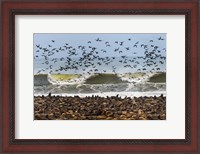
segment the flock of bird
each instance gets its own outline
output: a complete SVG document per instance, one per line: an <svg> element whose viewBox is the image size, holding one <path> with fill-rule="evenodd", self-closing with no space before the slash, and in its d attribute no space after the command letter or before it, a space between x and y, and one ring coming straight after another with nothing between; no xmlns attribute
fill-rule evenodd
<svg viewBox="0 0 200 154"><path fill-rule="evenodd" d="M127 38L127 40L109 42L103 39L99 38L92 40L86 41L85 45L81 45L73 46L66 42L61 47L55 47L56 40L51 40L46 47L41 46L40 44L36 44L35 49L34 59L42 59L42 63L41 63L43 67L35 73L40 74L47 72L50 74L54 73L59 74L62 72L72 71L79 71L88 74L88 75L96 73L119 73L117 68L116 61L120 65L125 69L136 72L143 72L147 71L152 72L157 72L161 71L161 66L166 64L166 48L162 48L154 43L160 41L165 41L165 38L159 37L155 39L148 40L148 43L144 43L141 41L135 41L131 38ZM127 46L125 41L127 41L132 45ZM114 53L112 57L111 54L109 54L110 50ZM110 66L110 70L106 69ZM62 54L62 57L57 56ZM97 43L101 45L96 46Z"/></svg>

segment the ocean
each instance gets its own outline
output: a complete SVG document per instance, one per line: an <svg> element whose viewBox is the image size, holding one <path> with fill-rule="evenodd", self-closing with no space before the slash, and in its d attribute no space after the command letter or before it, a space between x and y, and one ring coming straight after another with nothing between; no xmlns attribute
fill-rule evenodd
<svg viewBox="0 0 200 154"><path fill-rule="evenodd" d="M166 74L164 73L156 73L148 74L142 73L141 75L137 75L137 77L133 77L133 74L125 74L111 75L111 79L112 77L114 82L106 80L107 78L105 74L100 74L101 76L101 80L95 79L95 76L99 76L99 74L97 74L85 77L86 76L75 77L69 80L64 80L61 78L58 79L55 77L60 75L53 75L49 74L37 75L34 76L34 95L45 95L51 93L51 94L68 95L77 95L82 96L89 95L112 96L120 95L121 96L143 96L160 95L161 93L165 95L166 93L166 83L164 82L159 82L159 76L163 76ZM157 80L150 82L150 81L153 77L158 79L158 82L154 82ZM116 77L120 80L115 80L117 79L114 77ZM69 76L65 74L64 76Z"/></svg>
<svg viewBox="0 0 200 154"><path fill-rule="evenodd" d="M67 67L67 63L66 59L62 60L58 60L55 64L54 60L48 59L48 63L45 63L44 59L34 59L34 95L45 95L50 93L54 94L65 95L80 95L78 96L93 95L108 96L119 95L123 97L126 96L147 96L155 95L166 94L166 62L159 58L156 58L153 62L156 64L149 66L145 66L145 60L141 59L137 59L138 63L137 66L129 61L135 57L127 57L127 64L119 62L122 58L120 57L115 57L108 65L101 63L97 60L92 62L92 65L86 61L81 67L79 64L77 69L60 69L60 67ZM79 60L77 57L72 60L74 63ZM88 68L84 66L86 64L90 65ZM130 65L130 67L123 67L126 65ZM116 70L113 73L113 68ZM51 68L48 67L52 64ZM163 63L159 63L161 60ZM155 69L159 67L159 70Z"/></svg>

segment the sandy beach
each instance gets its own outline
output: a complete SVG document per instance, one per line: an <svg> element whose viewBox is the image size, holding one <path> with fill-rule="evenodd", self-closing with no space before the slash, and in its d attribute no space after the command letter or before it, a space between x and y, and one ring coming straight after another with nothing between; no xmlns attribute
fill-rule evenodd
<svg viewBox="0 0 200 154"><path fill-rule="evenodd" d="M67 95L63 96L50 94L48 95L42 95L34 96L34 120L166 120L166 99L165 95L161 94L156 96L150 96L128 97L126 96L122 97L118 95L112 96L100 96L94 95L86 96L71 96Z"/></svg>

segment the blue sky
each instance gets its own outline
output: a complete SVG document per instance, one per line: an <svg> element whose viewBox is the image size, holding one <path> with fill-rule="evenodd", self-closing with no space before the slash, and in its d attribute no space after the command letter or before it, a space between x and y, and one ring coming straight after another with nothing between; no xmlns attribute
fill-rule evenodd
<svg viewBox="0 0 200 154"><path fill-rule="evenodd" d="M164 59L160 64L160 58L155 58L151 59L151 58L159 55L162 57L166 57L166 46L167 38L166 34L162 33L146 34L136 33L138 34L106 33L104 34L100 33L96 34L92 33L80 34L76 33L58 34L36 33L38 34L34 34L34 69L37 73L38 70L44 69L46 70L42 72L49 72L50 70L54 70L59 69L60 65L62 67L77 66L80 68L80 64L76 64L76 62L81 62L82 64L81 69L83 70L85 65L88 65L88 57L95 58L92 56L96 56L95 60L91 60L98 68L99 70L106 69L112 71L112 67L117 66L118 71L123 73L123 68L127 70L126 72L130 71L130 68L131 67L133 71L137 71L139 67L141 70L145 64L150 62L144 62L148 60L153 60L155 64L147 68L149 71L155 67L160 67L160 70L165 70L166 65ZM133 57L138 58L132 62L124 63L118 61L124 60L122 56L126 56L129 60L134 59ZM105 58L106 56L109 60L113 62L108 65L103 64L102 61L106 61L106 59L102 60L97 58ZM137 60L140 60L140 64L136 68L133 66L137 64ZM67 58L71 58L71 63L66 64ZM141 62L141 57L146 57L146 54L148 58ZM68 72L74 73L74 69L69 69L68 67ZM101 67L96 64L101 60ZM89 69L94 69L92 64L88 68ZM130 65L132 66L124 68L125 64L126 65ZM152 50L155 53L151 54ZM56 62L52 59L57 59ZM87 55L91 53L90 57ZM114 56L116 59L112 59Z"/></svg>
<svg viewBox="0 0 200 154"><path fill-rule="evenodd" d="M90 33L83 34L71 33L63 34L41 33L37 33L35 34L34 35L34 55L37 55L36 54L40 56L42 54L42 50L37 53L35 52L39 49L35 45L40 45L41 47L51 49L55 48L59 48L63 46L64 46L66 42L68 44L74 48L76 48L77 52L82 52L78 50L78 45L86 46L86 52L90 50L89 49L88 46L92 46L97 48L97 50L107 50L106 54L101 52L99 52L99 56L114 56L112 55L118 56L122 56L119 54L117 55L117 54L114 50L120 47L120 50L125 51L127 50L125 48L129 47L130 51L123 53L127 56L132 56L135 51L137 56L138 56L142 55L142 51L144 51L143 47L140 46L143 44L148 45L149 50L153 49L154 48L150 47L152 44L158 46L161 52L165 53L166 52L161 49L166 48L166 34L159 34L161 33L155 34L120 34L111 34L107 33L103 34L93 34L95 33L89 34ZM53 55L52 54L52 58L55 57L62 57L66 55L65 52L60 52ZM123 42L123 46L118 45L120 44L115 43L115 41L120 42L124 41ZM97 43L96 39L98 38L103 41ZM137 46L138 47L133 47L136 42L139 42ZM109 42L110 46L106 46L105 42ZM160 37L164 39L165 40L159 40L158 38ZM56 42L52 42L53 39ZM154 40L151 43L150 40ZM88 41L92 41L89 44ZM132 40L127 40L130 38ZM48 46L50 45L51 47ZM79 56L81 55L76 55Z"/></svg>

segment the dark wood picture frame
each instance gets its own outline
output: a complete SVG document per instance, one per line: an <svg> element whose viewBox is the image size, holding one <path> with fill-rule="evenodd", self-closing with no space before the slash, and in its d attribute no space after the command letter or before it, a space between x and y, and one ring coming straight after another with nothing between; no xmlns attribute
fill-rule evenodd
<svg viewBox="0 0 200 154"><path fill-rule="evenodd" d="M144 2L115 0L117 1L94 1L96 2L88 1L73 1L47 1L43 0L37 1L16 1L2 1L1 4L2 15L1 44L2 49L0 53L1 63L0 67L1 75L0 81L1 89L0 95L1 99L0 109L1 113L0 118L1 122L0 127L0 136L1 140L0 151L1 153L42 152L54 153L59 152L108 152L118 153L127 152L142 153L140 152L149 153L161 152L166 153L172 152L179 153L200 153L200 147L199 143L200 133L199 127L200 107L198 100L199 85L198 80L198 72L199 67L198 60L199 53L198 52L198 8L199 2L194 0L178 1L169 0L164 2L160 1L154 1ZM132 139L119 139L104 140L100 139L79 139L75 140L65 139L60 140L56 139L50 140L45 139L41 140L29 139L15 139L15 67L15 15L45 15L51 15L67 14L80 15L84 14L91 15L161 15L185 15L186 19L185 26L186 27L185 34L185 45L186 43L185 52L186 61L185 68L186 85L185 98L186 115L185 122L185 139Z"/></svg>

